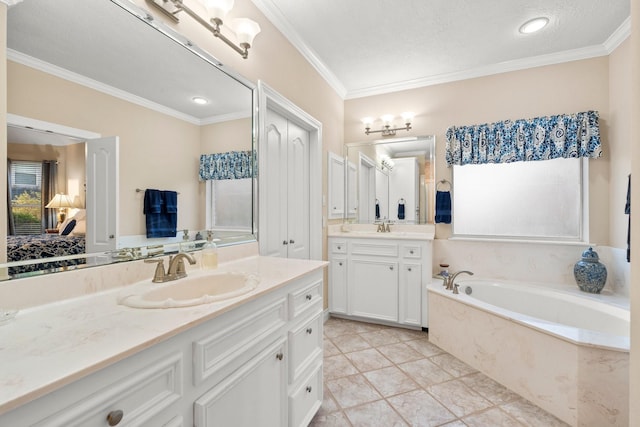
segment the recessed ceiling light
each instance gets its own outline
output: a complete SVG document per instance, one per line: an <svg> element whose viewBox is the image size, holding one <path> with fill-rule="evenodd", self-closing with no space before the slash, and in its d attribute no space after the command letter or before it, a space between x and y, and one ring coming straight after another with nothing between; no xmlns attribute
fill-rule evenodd
<svg viewBox="0 0 640 427"><path fill-rule="evenodd" d="M528 21L520 27L519 31L524 34L529 34L534 33L540 30L545 27L549 23L549 19L545 17L539 17Z"/></svg>
<svg viewBox="0 0 640 427"><path fill-rule="evenodd" d="M202 105L208 104L209 102L207 99L199 96L196 96L192 98L192 101L197 104Z"/></svg>

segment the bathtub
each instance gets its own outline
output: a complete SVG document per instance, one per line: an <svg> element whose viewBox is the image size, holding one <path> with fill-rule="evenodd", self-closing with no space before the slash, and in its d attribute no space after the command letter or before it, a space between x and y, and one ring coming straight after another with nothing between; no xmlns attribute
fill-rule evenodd
<svg viewBox="0 0 640 427"><path fill-rule="evenodd" d="M428 287L429 339L435 344L569 424L573 426L628 426L629 348L629 318L628 300L611 295L591 295L567 286L543 286L531 284L469 279L458 279L460 294L444 290L441 280L434 280Z"/></svg>

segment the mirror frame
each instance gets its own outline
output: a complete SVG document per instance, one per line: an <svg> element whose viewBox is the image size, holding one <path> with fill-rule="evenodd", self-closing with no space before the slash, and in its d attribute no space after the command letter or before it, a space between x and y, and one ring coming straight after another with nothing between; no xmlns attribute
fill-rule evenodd
<svg viewBox="0 0 640 427"><path fill-rule="evenodd" d="M185 36L163 23L160 19L137 5L125 0L109 0L115 5L121 8L124 13L129 13L154 30L158 31L160 35L188 50L199 58L250 90L251 94L251 149L254 154L251 203L252 209L251 232L246 234L240 234L215 243L220 247L257 242L258 238L258 210L257 201L258 181L257 166L258 148L257 144L258 126L257 110L258 106L258 94L257 85L224 64L203 49L195 45ZM166 243L156 243L129 248L118 248L115 252L99 253L89 253L59 257L0 263L0 281L9 279L16 280L21 278L67 271L94 266L147 258L154 256L163 256L180 250L180 241ZM85 258L87 263L68 267L51 269L19 274L14 278L7 274L8 268L28 264L37 264L70 259L80 259ZM192 240L188 242L194 246L190 250L199 250L207 240ZM13 4L5 0L0 0L9 6ZM131 258L128 253L141 255ZM152 256L159 248L162 252ZM188 230L193 233L205 230ZM177 234L175 240L180 239Z"/></svg>

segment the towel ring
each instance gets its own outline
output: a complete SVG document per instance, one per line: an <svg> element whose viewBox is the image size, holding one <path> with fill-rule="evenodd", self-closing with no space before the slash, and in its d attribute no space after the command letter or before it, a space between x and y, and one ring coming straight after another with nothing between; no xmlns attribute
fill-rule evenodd
<svg viewBox="0 0 640 427"><path fill-rule="evenodd" d="M137 188L135 189L136 193L145 192L145 190L143 189ZM178 191L177 194L180 194Z"/></svg>
<svg viewBox="0 0 640 427"><path fill-rule="evenodd" d="M442 183L443 185L445 184L449 186L449 191L452 187L452 186L451 182L445 179L439 180L436 186L436 190L439 190Z"/></svg>

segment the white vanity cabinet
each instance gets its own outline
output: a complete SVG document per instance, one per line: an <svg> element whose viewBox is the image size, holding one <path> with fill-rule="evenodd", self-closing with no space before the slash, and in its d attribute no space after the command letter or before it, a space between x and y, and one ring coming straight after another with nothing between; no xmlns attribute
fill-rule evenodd
<svg viewBox="0 0 640 427"><path fill-rule="evenodd" d="M322 404L322 330L323 270L318 268L309 273L170 338L147 348L0 416L0 426L74 427L109 426L198 427L221 426L248 427L306 427ZM160 312L148 313L151 320Z"/></svg>
<svg viewBox="0 0 640 427"><path fill-rule="evenodd" d="M332 314L351 316L414 327L426 327L426 311L427 307L425 286L431 274L431 240L414 240L408 239L347 237L345 235L329 237L329 309Z"/></svg>

